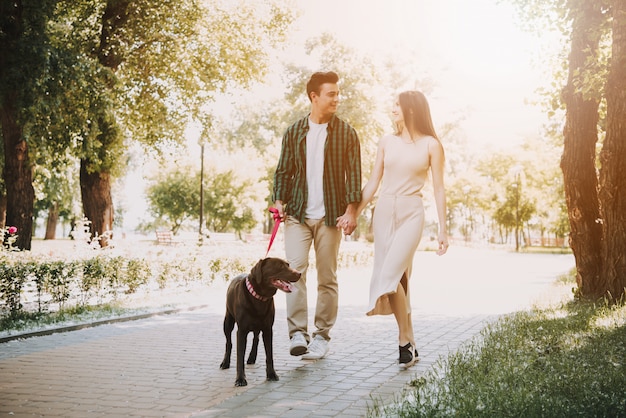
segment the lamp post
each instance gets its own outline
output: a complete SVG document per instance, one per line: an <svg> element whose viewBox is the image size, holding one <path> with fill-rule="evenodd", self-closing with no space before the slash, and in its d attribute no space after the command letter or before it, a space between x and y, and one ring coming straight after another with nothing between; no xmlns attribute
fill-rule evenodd
<svg viewBox="0 0 626 418"><path fill-rule="evenodd" d="M521 175L523 170L523 166L519 165L514 165L511 169L514 179L513 187L515 187L515 236L516 252L519 252L520 246L520 210L521 188Z"/></svg>
<svg viewBox="0 0 626 418"><path fill-rule="evenodd" d="M471 185L463 185L462 189L465 199L464 203L465 207L465 214L464 212L465 218L464 220L465 224L465 241L470 243L471 239L471 228L470 224L471 216L471 211L469 205L469 198L471 190Z"/></svg>
<svg viewBox="0 0 626 418"><path fill-rule="evenodd" d="M198 245L203 245L203 232L202 234L203 226L203 222L204 200L203 191L204 169L204 141L201 140L200 147L200 207L199 220L198 241Z"/></svg>
<svg viewBox="0 0 626 418"><path fill-rule="evenodd" d="M521 185L520 183L519 172L516 176L516 181L515 185L516 195L515 199L516 207L516 214L515 212L516 223L515 228L516 252L519 252L520 242L520 216L519 212L520 196L520 189Z"/></svg>

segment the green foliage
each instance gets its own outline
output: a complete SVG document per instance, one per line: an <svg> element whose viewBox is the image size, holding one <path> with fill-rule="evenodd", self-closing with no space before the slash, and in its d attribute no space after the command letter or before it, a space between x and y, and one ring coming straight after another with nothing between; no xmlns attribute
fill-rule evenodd
<svg viewBox="0 0 626 418"><path fill-rule="evenodd" d="M252 229L256 224L256 222L253 211L250 207L247 207L245 202L250 202L250 195L252 188L251 182L247 181L239 182L233 170L227 172L211 174L207 183L211 185L207 188L205 196L205 211L207 228L212 231L221 232L225 232L232 230L238 233Z"/></svg>
<svg viewBox="0 0 626 418"><path fill-rule="evenodd" d="M206 107L217 94L236 84L247 85L265 74L272 48L284 41L286 31L293 19L292 12L278 1L237 2L181 0L116 2L109 0L48 0L35 3L2 1L0 5L0 104L9 103L16 107L19 120L14 121L28 143L34 165L41 166L38 188L38 209L51 207L50 202L57 202L65 209L65 200L59 202L59 185L51 185L52 173L62 173L68 157L81 159L88 173L106 172L116 176L123 171L122 156L129 138L155 148L183 142L185 125L192 118L208 129L213 117ZM11 205L25 206L32 203L11 201Z"/></svg>
<svg viewBox="0 0 626 418"><path fill-rule="evenodd" d="M233 278L249 269L239 257L224 257L222 258L217 258L210 261L208 266L211 273L213 279L220 275L227 281Z"/></svg>
<svg viewBox="0 0 626 418"><path fill-rule="evenodd" d="M599 48L593 51L594 56L590 57L578 71L573 80L576 90L584 93L586 97L596 97L600 101L604 93L611 53L610 8L610 0L591 0L571 2L566 0L499 0L504 3L511 3L515 8L519 16L518 25L527 31L548 39L553 39L557 34L562 39L561 50L553 51L542 50L537 53L537 58L543 67L552 71L549 85L538 90L542 97L542 105L560 127L565 105L562 99L563 87L567 84L569 60L571 49L572 26L574 22L580 20L583 14L583 9L597 11L593 29L588 27L591 38L598 40ZM604 131L606 109L601 107L599 128ZM555 134L561 139L563 133L559 132Z"/></svg>
<svg viewBox="0 0 626 418"><path fill-rule="evenodd" d="M393 77L385 78L386 73L373 60L354 49L340 43L329 34L323 34L307 42L305 52L314 63L306 67L300 63L287 63L284 68L285 86L284 98L277 100L273 97L266 99L255 96L253 103L239 106L235 112L214 128L220 132L213 137L224 138L221 145L230 151L252 146L261 156L267 156L273 165L280 145L280 139L288 126L309 113L310 102L306 93L306 84L312 73L321 69L336 71L340 78L340 103L337 114L351 124L358 133L362 149L362 159L366 168L373 164L378 139L390 126L385 107L380 107L380 100L388 98L388 109L392 99L388 81L393 81Z"/></svg>
<svg viewBox="0 0 626 418"><path fill-rule="evenodd" d="M535 205L531 202L523 198L522 191L522 182L510 184L506 189L506 195L505 200L496 210L494 217L494 221L505 228L511 229L522 226L526 222L528 222L535 211Z"/></svg>
<svg viewBox="0 0 626 418"><path fill-rule="evenodd" d="M191 282L203 280L202 268L198 267L201 261L194 258L181 257L157 263L153 265L146 260L98 253L94 256L82 258L62 260L39 259L26 253L0 253L0 314L18 318L22 313L33 311L33 306L25 306L24 297L35 303L37 313L42 313L50 309L65 310L69 304L84 306L104 303L118 298L122 295L133 294L150 282L156 274L161 274L156 279L162 289L177 280L187 284ZM241 261L225 268L226 272L232 267L242 267ZM172 275L171 271L177 271L177 275Z"/></svg>
<svg viewBox="0 0 626 418"><path fill-rule="evenodd" d="M43 283L43 290L50 294L52 303L58 303L61 309L62 309L71 296L73 277L74 279L78 267L78 263L72 261L68 262L57 260L55 261L39 263L37 276ZM39 303L40 310L41 312L41 303ZM39 300L41 302L41 294Z"/></svg>
<svg viewBox="0 0 626 418"><path fill-rule="evenodd" d="M560 146L544 138L527 138L521 145L507 151L491 150L483 156L476 158L474 165L467 167L462 176L452 176L447 184L450 211L453 216L451 229L460 228L479 229L494 223L499 227L502 241L506 241L507 233L516 228L516 221L520 221L519 229L523 226L525 237L530 229L534 237L543 237L550 232L556 238L564 238L569 232L569 227L563 189L563 179L559 168ZM496 237L496 231L489 231L490 238Z"/></svg>
<svg viewBox="0 0 626 418"><path fill-rule="evenodd" d="M212 232L223 232L234 231L238 233L252 229L257 224L251 207L247 206L253 199L251 195L252 185L249 181L239 181L232 170L222 173L209 172L205 174L204 201L204 214L206 221L206 227ZM199 173L194 173L191 169L185 170L175 169L174 171L161 173L147 189L147 196L150 208L159 223L164 223L170 225L172 232L176 234L186 221L199 218L200 194L199 190L200 178Z"/></svg>
<svg viewBox="0 0 626 418"><path fill-rule="evenodd" d="M100 293L108 290L105 285L115 280L117 276L117 263L111 263L109 259L98 255L98 256L84 260L82 264L82 274L80 282L80 287L82 298L81 304L87 304L89 300L92 296L96 296L100 302L103 295Z"/></svg>
<svg viewBox="0 0 626 418"><path fill-rule="evenodd" d="M80 187L78 176L74 166L68 160L64 160L60 158L57 162L59 166L53 166L41 164L36 167L34 180L35 194L36 200L34 206L34 210L35 218L49 216L52 212L56 212L60 220L65 223L70 223L81 215L78 210L79 205Z"/></svg>
<svg viewBox="0 0 626 418"><path fill-rule="evenodd" d="M104 320L130 313L130 311L119 306L115 303L105 303L107 304L89 306L87 305L78 305L60 309L54 312L31 312L21 311L10 317L0 317L0 330L9 330L19 331L31 329L34 327L49 328L52 326L61 326L67 323L81 323L90 321L93 322L100 319Z"/></svg>
<svg viewBox="0 0 626 418"><path fill-rule="evenodd" d="M46 30L46 26L53 13L57 0L44 0L37 2L21 2L2 0L0 6L0 77L3 81L0 85L0 105L4 106L10 104L21 110L29 109L45 104L42 100L45 96L45 84L49 75L46 70L51 51L50 39ZM25 121L32 123L32 118ZM25 111L21 116L26 116Z"/></svg>
<svg viewBox="0 0 626 418"><path fill-rule="evenodd" d="M9 316L14 316L22 309L21 294L22 294L24 285L30 274L29 264L17 263L8 260L4 260L0 265L0 299L4 301L6 309L8 312Z"/></svg>
<svg viewBox="0 0 626 418"><path fill-rule="evenodd" d="M194 282L202 282L204 278L203 270L204 264L204 260L200 260L194 256L190 256L183 258L174 258L165 263L160 264L156 279L159 289L165 289L168 284L174 284L178 286L186 286ZM225 273L227 277L229 273Z"/></svg>
<svg viewBox="0 0 626 418"><path fill-rule="evenodd" d="M200 200L199 183L199 175L192 174L190 169L177 169L170 172L162 172L158 176L146 190L150 210L158 220L169 225L173 233L176 234L185 221L191 219L197 219L199 215Z"/></svg>
<svg viewBox="0 0 626 418"><path fill-rule="evenodd" d="M150 265L146 260L136 259L128 259L126 267L126 279L124 282L128 287L125 293L129 294L134 293L143 285L147 284L152 273Z"/></svg>
<svg viewBox="0 0 626 418"><path fill-rule="evenodd" d="M124 111L119 115L130 135L145 144L158 147L170 143L178 143L182 140L185 126L189 118L200 122L205 129L209 129L214 116L206 110L206 105L214 100L215 95L234 85L247 85L265 74L269 60L270 48L284 40L285 32L293 19L289 9L279 7L277 2L225 2L217 0L206 2L170 0L156 3L148 0L131 2L125 11L128 21L115 32L110 46L122 63L116 72L121 84Z"/></svg>
<svg viewBox="0 0 626 418"><path fill-rule="evenodd" d="M396 404L387 406L379 405L371 416L430 417L516 417L521 416L544 417L570 417L575 416L614 417L623 416L626 409L626 400L623 389L626 385L626 347L623 343L626 338L626 305L609 306L573 302L562 306L517 313L503 319L485 329L480 337L436 364L434 369L425 376L413 381L412 386Z"/></svg>

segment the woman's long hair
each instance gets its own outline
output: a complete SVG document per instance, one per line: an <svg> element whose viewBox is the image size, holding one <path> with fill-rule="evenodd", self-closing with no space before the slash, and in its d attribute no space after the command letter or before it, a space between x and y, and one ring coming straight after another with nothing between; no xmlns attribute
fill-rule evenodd
<svg viewBox="0 0 626 418"><path fill-rule="evenodd" d="M403 114L404 124L413 140L420 135L427 135L439 139L434 128L431 116L429 104L423 93L419 91L405 91L399 94L399 104ZM400 134L400 127L396 125L396 134Z"/></svg>

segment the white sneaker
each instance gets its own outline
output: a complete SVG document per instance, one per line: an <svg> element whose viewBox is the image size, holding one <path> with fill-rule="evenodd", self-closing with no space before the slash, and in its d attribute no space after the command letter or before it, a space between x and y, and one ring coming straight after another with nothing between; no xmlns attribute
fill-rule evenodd
<svg viewBox="0 0 626 418"><path fill-rule="evenodd" d="M308 344L306 339L304 333L300 332L296 332L291 338L290 351L291 356L299 356L305 354L307 351L307 346Z"/></svg>
<svg viewBox="0 0 626 418"><path fill-rule="evenodd" d="M308 345L308 352L302 356L302 360L315 360L324 358L327 354L329 350L329 343L326 339L319 335L316 335L312 342Z"/></svg>

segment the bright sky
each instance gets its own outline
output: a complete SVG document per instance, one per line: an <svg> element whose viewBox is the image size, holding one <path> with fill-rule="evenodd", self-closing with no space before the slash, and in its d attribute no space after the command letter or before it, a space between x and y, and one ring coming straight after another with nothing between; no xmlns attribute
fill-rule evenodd
<svg viewBox="0 0 626 418"><path fill-rule="evenodd" d="M470 143L517 144L525 136L538 134L545 119L539 108L526 105L524 101L536 99L534 90L547 80L541 78L542 71L532 67L531 62L536 58L540 47L538 39L517 27L513 8L506 4L496 4L496 0L323 0L307 1L301 0L296 3L305 11L296 25L303 40L324 32L334 33L337 39L373 55L415 53L427 74L416 74L417 79L430 76L437 83L429 98L435 123L444 123L455 119L460 112L468 116L462 125Z"/></svg>

